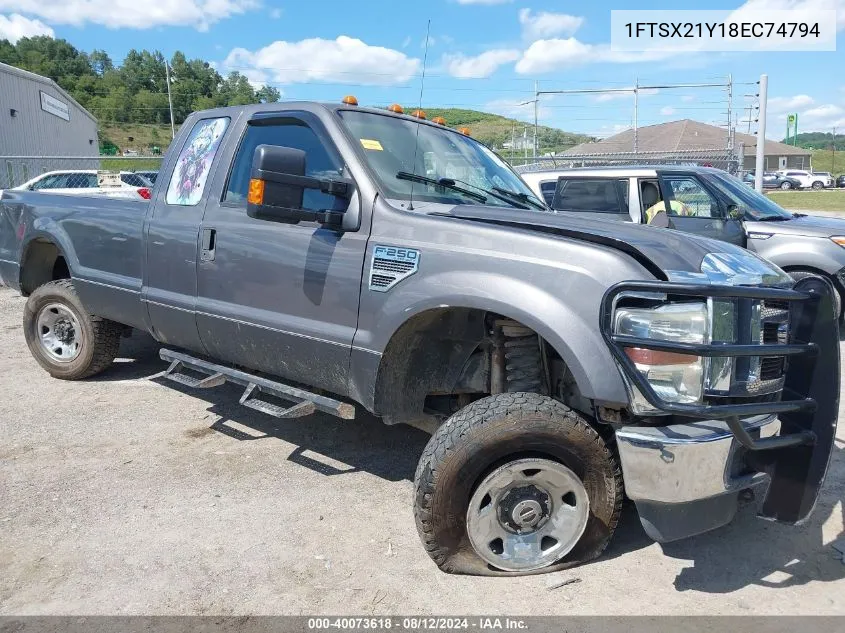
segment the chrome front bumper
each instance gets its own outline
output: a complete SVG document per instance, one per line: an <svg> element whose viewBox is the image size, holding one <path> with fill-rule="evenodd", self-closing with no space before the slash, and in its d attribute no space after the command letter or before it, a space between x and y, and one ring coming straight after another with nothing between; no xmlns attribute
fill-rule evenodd
<svg viewBox="0 0 845 633"><path fill-rule="evenodd" d="M658 427L630 426L617 430L616 435L627 496L635 502L644 528L650 537L661 543L688 537L719 527L729 522L736 514L739 491L767 482L769 476L749 469L745 463L746 450L738 443L725 421L712 420ZM775 415L763 415L744 420L743 425L754 439L776 436L780 429L780 422Z"/></svg>

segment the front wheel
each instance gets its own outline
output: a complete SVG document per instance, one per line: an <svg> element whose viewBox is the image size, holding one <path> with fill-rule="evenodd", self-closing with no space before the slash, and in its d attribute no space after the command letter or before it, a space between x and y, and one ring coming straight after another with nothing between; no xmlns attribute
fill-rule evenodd
<svg viewBox="0 0 845 633"><path fill-rule="evenodd" d="M821 190L824 186L822 182L818 181L816 181L812 183L812 189L817 190Z"/></svg>
<svg viewBox="0 0 845 633"><path fill-rule="evenodd" d="M781 184L780 187L783 190L788 190L792 189L792 186L790 182L786 181Z"/></svg>
<svg viewBox="0 0 845 633"><path fill-rule="evenodd" d="M89 314L81 302L71 280L63 279L50 282L39 287L28 298L24 310L23 324L26 342L35 360L53 377L68 380L77 380L95 375L109 366L117 355L122 331L122 327L118 324Z"/></svg>
<svg viewBox="0 0 845 633"><path fill-rule="evenodd" d="M789 276L796 282L807 277L825 277L825 275L816 273L812 271L800 270L792 270L788 272ZM842 298L836 284L834 284L833 300L836 319L842 319Z"/></svg>
<svg viewBox="0 0 845 633"><path fill-rule="evenodd" d="M594 559L602 553L616 528L623 498L622 476L616 457L592 427L576 413L551 398L531 393L506 393L480 399L454 414L434 433L419 462L415 479L415 515L418 532L429 555L444 572L487 575L536 573L557 570Z"/></svg>

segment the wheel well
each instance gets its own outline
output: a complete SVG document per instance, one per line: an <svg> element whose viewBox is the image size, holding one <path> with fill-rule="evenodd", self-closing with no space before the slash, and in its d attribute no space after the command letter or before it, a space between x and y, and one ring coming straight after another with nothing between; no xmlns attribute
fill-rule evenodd
<svg viewBox="0 0 845 633"><path fill-rule="evenodd" d="M490 332L492 323L508 317L478 309L450 307L428 310L416 315L404 323L392 336L381 359L374 394L374 412L383 417L386 424L405 423L417 423L428 424L433 418L428 407L432 398L450 398L459 406L489 394L492 379L490 358L494 344ZM557 351L548 346L546 359L564 365ZM512 324L522 326L511 320Z"/></svg>
<svg viewBox="0 0 845 633"><path fill-rule="evenodd" d="M35 289L44 284L59 279L71 278L69 267L63 254L54 243L42 240L36 240L29 244L22 262L20 277L21 291L24 296L31 294Z"/></svg>

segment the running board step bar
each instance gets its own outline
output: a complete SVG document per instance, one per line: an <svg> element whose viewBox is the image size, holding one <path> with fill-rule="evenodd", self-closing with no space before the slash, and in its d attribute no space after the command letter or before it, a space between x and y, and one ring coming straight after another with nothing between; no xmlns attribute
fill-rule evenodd
<svg viewBox="0 0 845 633"><path fill-rule="evenodd" d="M167 349L162 349L159 356L164 360L170 362L169 368L159 375L164 378L194 388L209 388L221 386L228 381L244 386L246 390L238 402L245 406L279 418L293 418L306 416L319 411L345 419L353 419L355 415L355 408L352 404L346 403L238 370L209 362ZM293 403L287 408L258 398L262 392ZM206 375L206 378L198 378L179 371L184 368Z"/></svg>

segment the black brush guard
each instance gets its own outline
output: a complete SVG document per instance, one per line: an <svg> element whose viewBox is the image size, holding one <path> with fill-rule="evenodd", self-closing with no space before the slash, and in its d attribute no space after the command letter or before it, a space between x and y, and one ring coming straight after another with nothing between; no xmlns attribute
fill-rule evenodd
<svg viewBox="0 0 845 633"><path fill-rule="evenodd" d="M613 355L628 379L651 405L663 412L703 420L724 419L739 444L748 449L747 462L752 469L769 474L771 481L760 511L760 517L792 524L803 522L812 512L828 467L836 432L840 383L839 338L838 320L834 314L833 285L818 276L799 280L791 290L775 288L676 284L669 282L623 282L609 289L603 298L601 318L602 333ZM616 300L622 293L660 293L672 297L727 298L789 301L790 329L789 341L784 344L695 344L668 342L613 334L613 314ZM660 398L624 351L628 346L707 357L778 356L790 357L779 401L700 405L666 402ZM777 414L781 422L780 436L755 440L746 430L740 419L761 414Z"/></svg>

